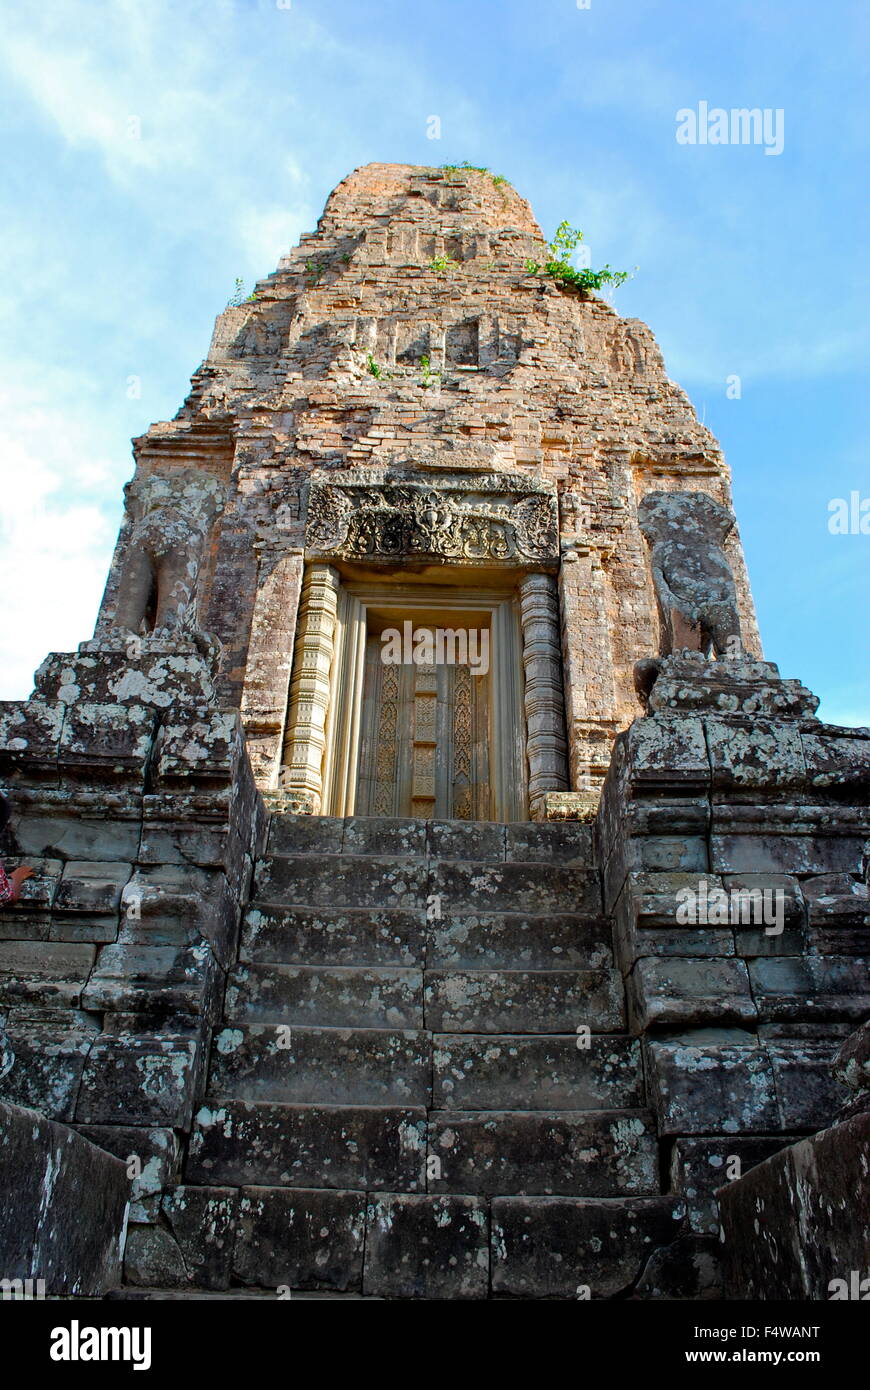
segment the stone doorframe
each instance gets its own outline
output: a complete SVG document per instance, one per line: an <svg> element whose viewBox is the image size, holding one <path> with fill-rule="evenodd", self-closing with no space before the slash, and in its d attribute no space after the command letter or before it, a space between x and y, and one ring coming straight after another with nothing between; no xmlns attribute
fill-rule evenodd
<svg viewBox="0 0 870 1390"><path fill-rule="evenodd" d="M371 576L381 573L408 599L414 586L402 580L410 567L424 584L450 569L469 594L476 569L485 585L496 574L503 594L513 589L518 602L523 681L503 671L505 737L513 744L510 729L525 729L527 807L512 805L509 813L543 820L547 794L569 789L558 596L559 536L555 489L550 482L517 473L356 469L312 474L307 497L304 574L281 770L281 788L301 811L350 815L356 779L355 747L359 746L359 700L339 699L342 692L358 691L362 675L366 578L359 594L343 588L340 570ZM525 720L519 714L520 683ZM507 764L502 764L503 787L507 782ZM509 640L498 644L510 653Z"/></svg>
<svg viewBox="0 0 870 1390"><path fill-rule="evenodd" d="M522 574L516 587L487 590L405 583L344 584L336 566L314 563L305 569L281 778L282 789L300 809L316 814L347 816L354 814L358 774L367 617L370 609L478 611L488 616L492 634L493 713L492 762L493 801L505 820L543 819L546 793L567 790L568 776L556 578L542 573Z"/></svg>

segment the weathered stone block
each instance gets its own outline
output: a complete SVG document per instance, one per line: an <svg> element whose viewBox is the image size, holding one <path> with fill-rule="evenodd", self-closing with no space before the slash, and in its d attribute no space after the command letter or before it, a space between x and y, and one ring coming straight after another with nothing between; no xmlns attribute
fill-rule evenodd
<svg viewBox="0 0 870 1390"><path fill-rule="evenodd" d="M808 1131L819 1129L832 1122L839 1108L847 1098L846 1088L835 1079L832 1068L838 1048L837 1042L817 1042L796 1040L795 1042L768 1042L767 1048L773 1070L780 1111L780 1128L789 1131Z"/></svg>
<svg viewBox="0 0 870 1390"><path fill-rule="evenodd" d="M337 1105L428 1105L431 1100L432 1052L430 1034L411 1030L354 1029L233 1023L215 1034L209 1081L211 1097Z"/></svg>
<svg viewBox="0 0 870 1390"><path fill-rule="evenodd" d="M599 1200L532 1196L496 1198L492 1203L492 1285L494 1294L524 1298L612 1298L633 1286L653 1250L677 1238L685 1211L679 1199L668 1197Z"/></svg>
<svg viewBox="0 0 870 1390"><path fill-rule="evenodd" d="M64 1125L55 1123L33 1110L0 1101L0 1188L5 1196L0 1208L0 1266L4 1280L44 1280L46 1294L98 1298L120 1281L129 1184L123 1164Z"/></svg>
<svg viewBox="0 0 870 1390"><path fill-rule="evenodd" d="M228 1287L231 1273L235 1224L239 1193L233 1188L179 1186L164 1196L161 1206L162 1213L174 1236L183 1262L187 1283L199 1288L216 1289Z"/></svg>
<svg viewBox="0 0 870 1390"><path fill-rule="evenodd" d="M686 1233L679 1234L672 1243L654 1250L632 1294L632 1300L653 1300L704 1301L722 1299L722 1278L718 1242L712 1237Z"/></svg>
<svg viewBox="0 0 870 1390"><path fill-rule="evenodd" d="M787 1020L831 1020L860 1021L868 1012L870 979L867 961L860 958L804 955L789 957L759 958L749 963L752 991L758 1007L759 1017L766 1021Z"/></svg>
<svg viewBox="0 0 870 1390"><path fill-rule="evenodd" d="M124 1275L126 1283L135 1286L175 1289L184 1288L187 1283L187 1271L178 1245L171 1232L163 1226L152 1224L131 1223L128 1231L124 1254Z"/></svg>
<svg viewBox="0 0 870 1390"><path fill-rule="evenodd" d="M228 983L226 997L226 1015L233 1020L252 1022L346 1028L413 1029L423 1027L423 977L421 971L390 967L314 967L271 964L253 964L237 966Z"/></svg>
<svg viewBox="0 0 870 1390"><path fill-rule="evenodd" d="M606 968L612 964L611 931L607 919L596 915L559 913L540 915L520 913L493 913L476 911L442 916L428 923L426 962L429 967L475 970L519 969L537 971L576 969L587 970Z"/></svg>
<svg viewBox="0 0 870 1390"><path fill-rule="evenodd" d="M11 1103L40 1110L53 1119L68 1121L73 1119L84 1067L95 1038L95 1029L58 1025L57 1019L44 1022L13 1022L11 1018L7 1024L17 1063L0 1082L0 1095Z"/></svg>
<svg viewBox="0 0 870 1390"><path fill-rule="evenodd" d="M364 1281L364 1293L387 1298L468 1299L488 1297L489 1286L489 1220L485 1202L473 1196L445 1196L390 1194L368 1203Z"/></svg>
<svg viewBox="0 0 870 1390"><path fill-rule="evenodd" d="M707 717L704 721L714 787L723 789L740 788L794 787L805 784L807 777L800 734L795 725L754 720L748 725Z"/></svg>
<svg viewBox="0 0 870 1390"><path fill-rule="evenodd" d="M843 736L838 738L829 733L821 734L803 731L801 737L808 777L812 786L819 787L833 786L860 789L870 785L870 736L857 730L853 731L842 730Z"/></svg>
<svg viewBox="0 0 870 1390"><path fill-rule="evenodd" d="M128 1167L133 1165L139 1174L131 1178L131 1201L140 1203L158 1194L176 1178L180 1149L178 1137L172 1129L117 1125L88 1125L76 1124L78 1131L91 1142L115 1156Z"/></svg>
<svg viewBox="0 0 870 1390"><path fill-rule="evenodd" d="M628 772L632 785L639 789L696 786L707 786L710 779L710 765L703 724L700 719L688 717L660 717L636 720L626 735L626 755Z"/></svg>
<svg viewBox="0 0 870 1390"><path fill-rule="evenodd" d="M490 1194L528 1193L594 1196L641 1195L658 1190L656 1145L646 1112L613 1110L568 1112L499 1112L435 1111L431 1115L429 1152L440 1161L440 1175L430 1179L430 1190Z"/></svg>
<svg viewBox="0 0 870 1390"><path fill-rule="evenodd" d="M822 1300L867 1298L868 1276L870 1213L870 1187L866 1157L870 1143L870 1115L863 1115L808 1138L768 1159L719 1193L727 1297L754 1300Z"/></svg>
<svg viewBox="0 0 870 1390"><path fill-rule="evenodd" d="M45 775L55 769L65 710L65 706L55 703L33 699L26 701L0 702L0 769L5 774L16 769L33 769Z"/></svg>
<svg viewBox="0 0 870 1390"><path fill-rule="evenodd" d="M835 1078L843 1084L856 1091L870 1090L870 1020L850 1035L842 1045L837 1055L834 1070Z"/></svg>
<svg viewBox="0 0 870 1390"><path fill-rule="evenodd" d="M748 1039L744 1042L651 1042L647 1044L649 1093L658 1115L660 1130L663 1134L744 1133L767 1133L779 1129L780 1117L771 1061L764 1049Z"/></svg>
<svg viewBox="0 0 870 1390"><path fill-rule="evenodd" d="M637 962L627 981L629 1016L634 1031L641 1032L657 1026L668 1025L681 1027L711 1024L752 1024L757 1015L745 962L734 959L712 959L704 957L645 957Z"/></svg>
<svg viewBox="0 0 870 1390"><path fill-rule="evenodd" d="M94 945L38 941L0 941L0 1005L10 1005L26 1001L36 1004L64 1003L72 1008L77 1007L95 959L96 949Z"/></svg>
<svg viewBox="0 0 870 1390"><path fill-rule="evenodd" d="M615 1032L625 1023L622 979L616 970L582 971L448 971L431 970L426 973L425 1004L427 1025L441 1032L507 1032L538 1031L558 1033L574 1032L581 1023L596 1032Z"/></svg>
<svg viewBox="0 0 870 1390"><path fill-rule="evenodd" d="M426 1111L413 1108L304 1106L230 1101L200 1108L191 1138L187 1170L188 1181L297 1187L318 1187L396 1191L415 1191L424 1187Z"/></svg>
<svg viewBox="0 0 870 1390"><path fill-rule="evenodd" d="M280 962L284 961L339 966L360 964L409 967L415 965L422 967L426 946L425 913L406 910L337 909L296 907L284 908L277 904L259 903L248 909L240 952L241 961Z"/></svg>
<svg viewBox="0 0 870 1390"><path fill-rule="evenodd" d="M68 708L58 747L58 763L62 772L84 774L98 778L116 778L121 774L140 781L151 754L156 723L155 711L145 706L133 704L102 704L79 702Z"/></svg>
<svg viewBox="0 0 870 1390"><path fill-rule="evenodd" d="M725 1183L738 1180L753 1167L794 1142L794 1136L781 1135L773 1136L744 1137L736 1136L729 1137L680 1138L675 1142L671 1158L671 1187L685 1202L690 1229L698 1234L717 1235L719 1231L719 1213L716 1193Z"/></svg>
<svg viewBox="0 0 870 1390"><path fill-rule="evenodd" d="M243 734L238 711L201 707L195 708L170 709L162 721L155 748L155 761L152 772L154 787L159 790L183 786L188 783L219 785L231 782L236 767L243 755Z"/></svg>
<svg viewBox="0 0 870 1390"><path fill-rule="evenodd" d="M54 912L80 912L92 914L112 914L119 910L123 889L132 875L132 865L126 862L86 860L72 860L65 864L54 902Z"/></svg>
<svg viewBox="0 0 870 1390"><path fill-rule="evenodd" d="M181 950L174 946L145 946L121 943L103 946L83 994L83 1007L94 1011L131 1012L164 1017L168 1015L215 1017L219 1005L218 990L222 981L216 961L207 943Z"/></svg>
<svg viewBox="0 0 870 1390"><path fill-rule="evenodd" d="M808 918L808 938L811 948L823 954L853 953L859 955L870 953L870 900L866 884L849 873L816 876L805 880L802 887L807 906Z"/></svg>
<svg viewBox="0 0 870 1390"><path fill-rule="evenodd" d="M643 1104L638 1043L618 1035L593 1035L589 1049L582 1047L577 1036L492 1035L467 1033L434 1035L434 1107L470 1110L507 1109L521 1096L528 1110L559 1110L630 1109Z"/></svg>
<svg viewBox="0 0 870 1390"><path fill-rule="evenodd" d="M362 1287L366 1197L364 1192L247 1187L240 1193L233 1270L235 1277L244 1284L277 1289L283 1286L301 1290L319 1289L343 1292Z"/></svg>
<svg viewBox="0 0 870 1390"><path fill-rule="evenodd" d="M75 1117L79 1123L166 1126L182 1129L189 1128L203 1061L195 1040L183 1035L162 1034L149 1036L103 1035L94 1043L84 1071Z"/></svg>

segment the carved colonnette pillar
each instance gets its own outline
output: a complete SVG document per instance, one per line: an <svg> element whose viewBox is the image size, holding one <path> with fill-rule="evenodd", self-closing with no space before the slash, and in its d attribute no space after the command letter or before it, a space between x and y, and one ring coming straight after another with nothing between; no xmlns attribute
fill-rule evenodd
<svg viewBox="0 0 870 1390"><path fill-rule="evenodd" d="M529 776L529 810L532 819L544 819L546 792L567 790L567 751L563 698L557 586L554 578L545 574L529 574L522 580L519 588L523 637L523 660L525 675L525 703Z"/></svg>
<svg viewBox="0 0 870 1390"><path fill-rule="evenodd" d="M298 632L290 690L289 712L283 762L282 789L298 798L301 807L319 815L323 796L323 764L330 693L330 674L333 658L340 581L338 571L330 565L315 564L307 571L303 585Z"/></svg>
<svg viewBox="0 0 870 1390"><path fill-rule="evenodd" d="M301 551L277 557L263 553L260 563L260 577L253 612L241 708L249 754L257 783L263 790L276 787L280 766L303 569Z"/></svg>
<svg viewBox="0 0 870 1390"><path fill-rule="evenodd" d="M595 548L579 543L563 553L559 579L564 680L571 788L579 793L597 791L610 763L613 736L617 730L617 699L613 676L613 654L601 557Z"/></svg>

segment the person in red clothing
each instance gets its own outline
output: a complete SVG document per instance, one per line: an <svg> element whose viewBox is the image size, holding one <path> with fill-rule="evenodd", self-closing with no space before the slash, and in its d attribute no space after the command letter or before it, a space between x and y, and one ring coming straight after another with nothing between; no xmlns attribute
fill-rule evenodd
<svg viewBox="0 0 870 1390"><path fill-rule="evenodd" d="M23 866L16 868L8 875L0 862L0 907L16 902L20 897L22 884L33 875L33 868ZM10 818L11 812L9 801L4 795L0 794L0 835L4 831Z"/></svg>

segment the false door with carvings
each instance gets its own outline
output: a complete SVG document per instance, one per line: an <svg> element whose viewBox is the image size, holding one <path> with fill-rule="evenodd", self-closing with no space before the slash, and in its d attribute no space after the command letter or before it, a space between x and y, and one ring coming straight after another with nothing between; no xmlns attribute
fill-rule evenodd
<svg viewBox="0 0 870 1390"><path fill-rule="evenodd" d="M493 816L489 764L490 674L477 675L469 665L384 664L381 637L372 634L366 640L356 814L363 816L390 816L488 821Z"/></svg>

